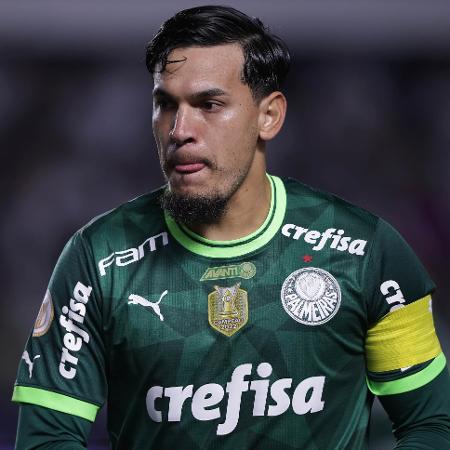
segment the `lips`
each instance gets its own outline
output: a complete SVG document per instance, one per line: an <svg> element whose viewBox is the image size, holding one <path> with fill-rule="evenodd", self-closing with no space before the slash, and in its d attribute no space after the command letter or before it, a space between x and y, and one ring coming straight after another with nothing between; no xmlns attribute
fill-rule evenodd
<svg viewBox="0 0 450 450"><path fill-rule="evenodd" d="M194 173L199 171L203 169L206 165L205 163L197 162L188 162L190 163L176 164L174 167L175 170L180 173L187 174Z"/></svg>

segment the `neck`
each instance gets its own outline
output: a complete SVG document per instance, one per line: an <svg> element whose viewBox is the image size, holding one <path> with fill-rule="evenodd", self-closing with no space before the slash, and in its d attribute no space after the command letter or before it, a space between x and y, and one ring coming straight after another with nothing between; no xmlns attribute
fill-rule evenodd
<svg viewBox="0 0 450 450"><path fill-rule="evenodd" d="M264 222L269 212L271 200L271 189L269 180L267 178L264 165L263 170L254 171L250 171L246 179L229 201L227 206L227 210L219 222L212 224L196 224L189 227L194 232L210 240L222 241L238 239L246 236L257 230Z"/></svg>

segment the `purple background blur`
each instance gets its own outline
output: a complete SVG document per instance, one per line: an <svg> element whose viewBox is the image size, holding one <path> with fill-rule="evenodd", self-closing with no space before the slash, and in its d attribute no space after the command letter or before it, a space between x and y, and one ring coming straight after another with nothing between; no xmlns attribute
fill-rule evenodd
<svg viewBox="0 0 450 450"><path fill-rule="evenodd" d="M0 266L1 300L0 449L12 448L18 409L9 402L19 359L43 297L50 274L63 245L73 232L94 216L163 183L151 131L151 79L144 65L144 48L162 22L176 11L199 3L190 1L80 1L75 2L3 0L0 6L0 197L1 201ZM450 354L449 254L450 250L450 4L446 1L322 1L274 2L250 0L226 2L260 18L289 43L294 62L286 88L289 105L287 122L281 134L269 146L269 172L279 175L292 176L314 186L335 193L386 218L406 237L429 271L438 286L434 306L436 324L443 348ZM379 450L392 446L389 422L377 405L374 412L371 448ZM103 414L95 425L90 448L106 448Z"/></svg>

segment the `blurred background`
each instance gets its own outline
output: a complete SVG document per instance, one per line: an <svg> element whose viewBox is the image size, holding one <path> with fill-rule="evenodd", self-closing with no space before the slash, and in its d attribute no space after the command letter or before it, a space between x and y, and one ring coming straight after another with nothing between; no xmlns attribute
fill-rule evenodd
<svg viewBox="0 0 450 450"><path fill-rule="evenodd" d="M144 48L163 21L182 8L198 5L199 1L129 1L104 0L67 2L49 0L31 1L1 0L0 9L0 195L1 202L0 263L1 304L0 321L0 449L12 449L18 410L10 401L16 370L28 334L32 327L58 254L71 234L95 216L163 183L151 131L151 79L144 65ZM442 346L450 356L449 256L450 252L450 3L446 1L261 1L211 1L207 3L225 3L261 18L291 49L293 65L286 88L289 105L287 122L281 135L269 145L269 172L294 177L319 188L329 190L385 218L403 234L424 263L438 287L434 300L435 319ZM375 450L392 448L391 425L377 404L373 413L371 447ZM95 425L89 448L107 449L103 415Z"/></svg>

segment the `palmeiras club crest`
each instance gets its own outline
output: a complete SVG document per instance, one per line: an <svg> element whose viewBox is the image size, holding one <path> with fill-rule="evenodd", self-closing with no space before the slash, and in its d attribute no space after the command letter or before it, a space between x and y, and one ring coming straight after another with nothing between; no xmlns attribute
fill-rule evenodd
<svg viewBox="0 0 450 450"><path fill-rule="evenodd" d="M281 291L281 300L284 310L296 321L304 325L315 326L324 324L333 318L339 310L341 303L341 290L338 282L330 273L320 268L309 267L297 270L290 274L284 281Z"/></svg>
<svg viewBox="0 0 450 450"><path fill-rule="evenodd" d="M231 336L245 326L248 320L248 301L247 292L240 288L240 283L229 287L214 286L215 290L208 295L208 317L211 327L223 334L227 336Z"/></svg>

